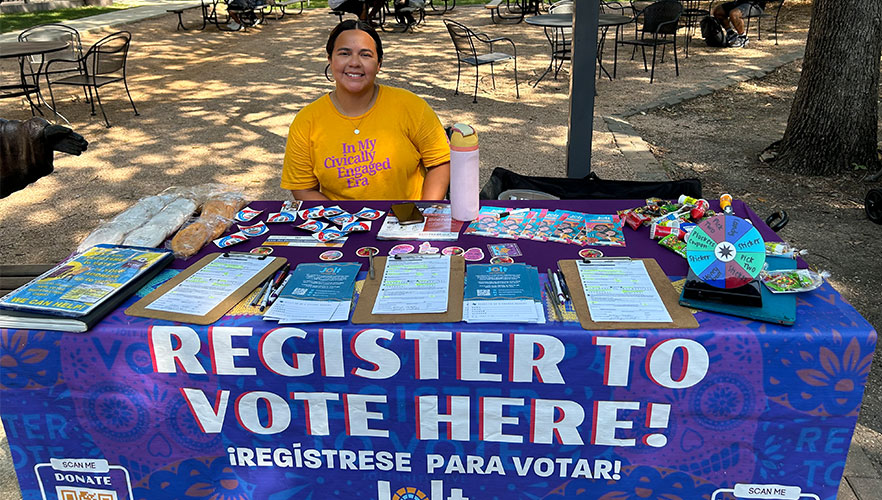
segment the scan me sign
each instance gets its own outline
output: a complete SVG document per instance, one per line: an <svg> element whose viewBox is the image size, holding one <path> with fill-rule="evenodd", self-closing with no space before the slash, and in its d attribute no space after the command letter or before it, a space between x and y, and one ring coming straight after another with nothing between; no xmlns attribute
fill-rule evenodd
<svg viewBox="0 0 882 500"><path fill-rule="evenodd" d="M52 458L49 463L39 463L34 467L43 500L108 500L129 499L133 498L128 471L122 467L109 465L107 461L102 459L58 459Z"/></svg>

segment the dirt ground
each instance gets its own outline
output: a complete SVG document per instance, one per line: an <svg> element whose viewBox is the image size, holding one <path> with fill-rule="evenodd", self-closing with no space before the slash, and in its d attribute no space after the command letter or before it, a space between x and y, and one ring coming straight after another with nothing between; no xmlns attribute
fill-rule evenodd
<svg viewBox="0 0 882 500"><path fill-rule="evenodd" d="M220 33L213 28L200 32L174 32L174 15L127 25L134 37L129 66L130 87L141 116L135 117L122 91L109 87L104 102L113 127L106 130L77 93L61 91L59 109L91 143L82 157L57 156L55 173L0 201L0 263L53 263L67 256L94 226L143 198L172 185L188 186L210 181L240 185L255 199L279 199L286 195L278 186L287 128L298 109L332 88L323 75L325 36L337 19L322 9L242 33ZM879 331L882 321L878 298L882 295L882 227L869 222L863 214L863 197L873 185L860 181L865 171L826 179L798 177L757 161L758 153L782 135L799 70L796 62L765 78L746 82L680 105L629 118L672 177L701 177L707 198L727 192L748 202L761 216L783 208L791 221L780 233L785 240L809 251L808 262L816 268L830 271L833 284ZM411 34L381 34L387 54L379 79L384 83L407 88L427 99L444 123L473 123L481 137L482 181L498 165L526 174L561 176L565 174L569 77L565 68L557 80L547 79L532 87L548 63L548 45L540 28L524 25L491 25L485 8L458 8L448 17L497 36L510 36L517 46L520 99L516 99L510 65L497 68L495 90L486 69L482 69L477 104L472 104L473 73L464 72L460 96L454 96L456 64L444 26L437 16ZM671 57L658 65L653 85L639 62L619 58L617 80L598 79L591 168L603 178L628 179L634 175L601 118L685 89L701 86L738 67L752 67L771 57L802 50L810 16L806 1L787 2L781 14L781 33L778 46L767 36L743 49L714 50L693 42L688 60L680 56L680 78L675 77ZM873 365L857 437L882 472L882 366ZM0 117L25 120L30 114L24 105L0 100ZM91 32L83 38L86 46L104 34ZM611 68L611 47L607 47L603 63ZM192 22L196 13L189 10L184 19ZM0 77L11 68L0 64Z"/></svg>
<svg viewBox="0 0 882 500"><path fill-rule="evenodd" d="M706 193L734 192L764 218L780 209L787 212L791 222L778 234L795 247L809 251L806 261L815 269L830 271L830 282L878 331L882 330L882 308L879 301L882 287L882 227L869 221L864 212L864 199L869 189L882 187L880 182L869 183L862 180L868 172L860 170L829 178L810 178L796 175L757 160L763 149L782 137L801 68L801 61L786 65L763 79L749 81L679 105L632 117L630 121L641 136L652 145L653 151L672 177L700 177ZM882 429L882 363L875 359L865 393L856 439L864 448L878 470L882 472L882 445L878 436Z"/></svg>

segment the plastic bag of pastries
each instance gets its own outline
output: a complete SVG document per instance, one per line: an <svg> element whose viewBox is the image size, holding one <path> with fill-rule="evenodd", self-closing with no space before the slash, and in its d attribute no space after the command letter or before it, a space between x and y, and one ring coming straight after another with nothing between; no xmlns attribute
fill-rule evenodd
<svg viewBox="0 0 882 500"><path fill-rule="evenodd" d="M177 258L187 258L195 254L206 244L222 235L233 221L236 214L246 204L247 200L242 192L224 192L210 196L203 205L201 214L197 220L179 230L170 243L170 247Z"/></svg>

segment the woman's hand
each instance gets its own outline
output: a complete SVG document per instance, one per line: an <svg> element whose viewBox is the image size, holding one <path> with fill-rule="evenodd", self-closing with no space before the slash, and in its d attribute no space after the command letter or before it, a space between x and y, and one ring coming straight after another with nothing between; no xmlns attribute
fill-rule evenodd
<svg viewBox="0 0 882 500"><path fill-rule="evenodd" d="M316 186L313 188L301 190L290 190L295 200L302 200L306 201L313 200L328 200L330 199L319 191L319 186Z"/></svg>
<svg viewBox="0 0 882 500"><path fill-rule="evenodd" d="M428 169L424 181L422 191L422 200L443 200L448 190L450 179L450 163L448 162Z"/></svg>

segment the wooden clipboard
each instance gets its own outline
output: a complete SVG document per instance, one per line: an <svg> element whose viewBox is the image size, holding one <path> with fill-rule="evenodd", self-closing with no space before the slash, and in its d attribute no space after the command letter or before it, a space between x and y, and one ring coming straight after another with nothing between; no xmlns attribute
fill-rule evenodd
<svg viewBox="0 0 882 500"><path fill-rule="evenodd" d="M690 310L679 305L679 295L655 259L633 259L643 261L646 269L665 306L673 321L668 323L644 322L595 322L591 320L586 297L582 290L582 283L579 274L576 260L562 260L558 262L559 266L570 289L573 305L582 327L587 330L616 330L639 329L669 329L678 328L687 329L698 328L699 324Z"/></svg>
<svg viewBox="0 0 882 500"><path fill-rule="evenodd" d="M372 314L372 310L376 301L385 267L387 257L373 257L376 274L376 279L366 278L351 320L353 324L390 323L437 323L458 322L462 320L465 265L463 256L451 256L447 311L443 313L399 314Z"/></svg>
<svg viewBox="0 0 882 500"><path fill-rule="evenodd" d="M125 310L125 314L134 316L205 325L214 323L268 279L286 263L287 258L236 252L209 254L183 271ZM215 307L205 315L188 314L147 309L148 306L194 274L220 257L229 255L271 261L268 265L225 298Z"/></svg>

